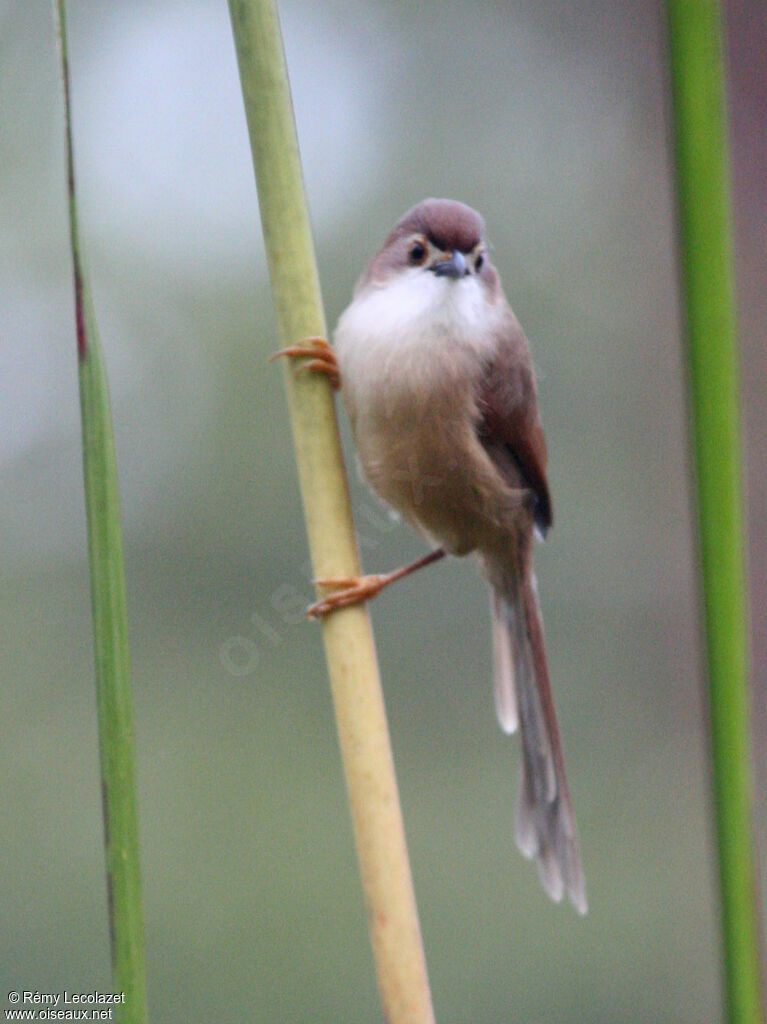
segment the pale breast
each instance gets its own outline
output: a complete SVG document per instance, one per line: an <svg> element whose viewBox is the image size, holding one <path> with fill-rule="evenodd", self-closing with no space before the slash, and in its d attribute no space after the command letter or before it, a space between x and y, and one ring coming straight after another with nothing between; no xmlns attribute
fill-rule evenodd
<svg viewBox="0 0 767 1024"><path fill-rule="evenodd" d="M484 369L484 343L493 337L487 329L487 310L480 330L483 299L476 281L445 281L430 275L410 280L407 273L396 283L358 295L339 321L335 339L345 399L363 472L373 489L406 518L417 524L457 554L476 547L476 534L502 482L478 440L475 427L480 415L476 405L477 386Z"/></svg>

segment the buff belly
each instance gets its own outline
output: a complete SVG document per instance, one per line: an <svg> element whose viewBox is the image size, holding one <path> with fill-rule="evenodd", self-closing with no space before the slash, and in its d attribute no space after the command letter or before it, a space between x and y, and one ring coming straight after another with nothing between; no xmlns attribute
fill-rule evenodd
<svg viewBox="0 0 767 1024"><path fill-rule="evenodd" d="M474 426L478 416L465 378L437 391L420 387L414 392L408 387L395 392L383 388L387 401L370 400L362 407L350 393L347 400L359 460L365 478L376 493L406 519L456 555L463 555L487 545L488 535L506 531L513 498L479 440ZM470 418L465 415L467 407L475 412Z"/></svg>

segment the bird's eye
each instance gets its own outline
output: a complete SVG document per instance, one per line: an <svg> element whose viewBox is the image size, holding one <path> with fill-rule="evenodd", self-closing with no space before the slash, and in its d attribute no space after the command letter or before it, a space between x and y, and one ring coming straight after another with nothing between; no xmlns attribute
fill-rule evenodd
<svg viewBox="0 0 767 1024"><path fill-rule="evenodd" d="M478 273L480 271L484 263L484 255L480 252L477 256L475 260L475 269Z"/></svg>
<svg viewBox="0 0 767 1024"><path fill-rule="evenodd" d="M409 262L413 265L418 265L422 263L426 256L426 246L421 242L416 241L411 247L409 253Z"/></svg>

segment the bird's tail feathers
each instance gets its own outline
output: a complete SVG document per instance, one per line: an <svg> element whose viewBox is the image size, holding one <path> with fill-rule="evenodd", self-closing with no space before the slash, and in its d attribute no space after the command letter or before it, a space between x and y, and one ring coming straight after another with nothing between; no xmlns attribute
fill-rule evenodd
<svg viewBox="0 0 767 1024"><path fill-rule="evenodd" d="M501 727L507 734L519 729L521 735L522 761L516 828L516 843L526 858L536 858L542 885L552 899L559 902L566 893L579 913L586 913L587 902L574 815L565 772L561 740L554 710L544 646L543 630L534 575L528 568L524 573L504 573L501 581L491 572L492 594L495 707Z"/></svg>

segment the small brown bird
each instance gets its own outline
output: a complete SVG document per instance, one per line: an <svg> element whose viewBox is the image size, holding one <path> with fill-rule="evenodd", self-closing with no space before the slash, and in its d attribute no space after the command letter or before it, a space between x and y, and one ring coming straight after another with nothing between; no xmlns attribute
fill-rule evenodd
<svg viewBox="0 0 767 1024"><path fill-rule="evenodd" d="M532 560L534 532L543 537L552 523L552 505L546 478L546 446L537 408L536 389L528 342L509 304L487 250L482 217L465 204L443 199L428 199L413 207L397 222L359 280L351 303L341 316L335 335L335 353L319 339L312 350L293 348L287 354L312 356L310 366L340 378L362 471L375 493L440 546L414 564L386 575L319 581L339 588L312 607L315 615L372 596L388 583L446 554L478 556L491 587L496 711L503 731L521 733L522 771L515 837L524 856L536 858L544 889L556 901L566 893L576 909L585 914L587 903L575 822L553 702Z"/></svg>

